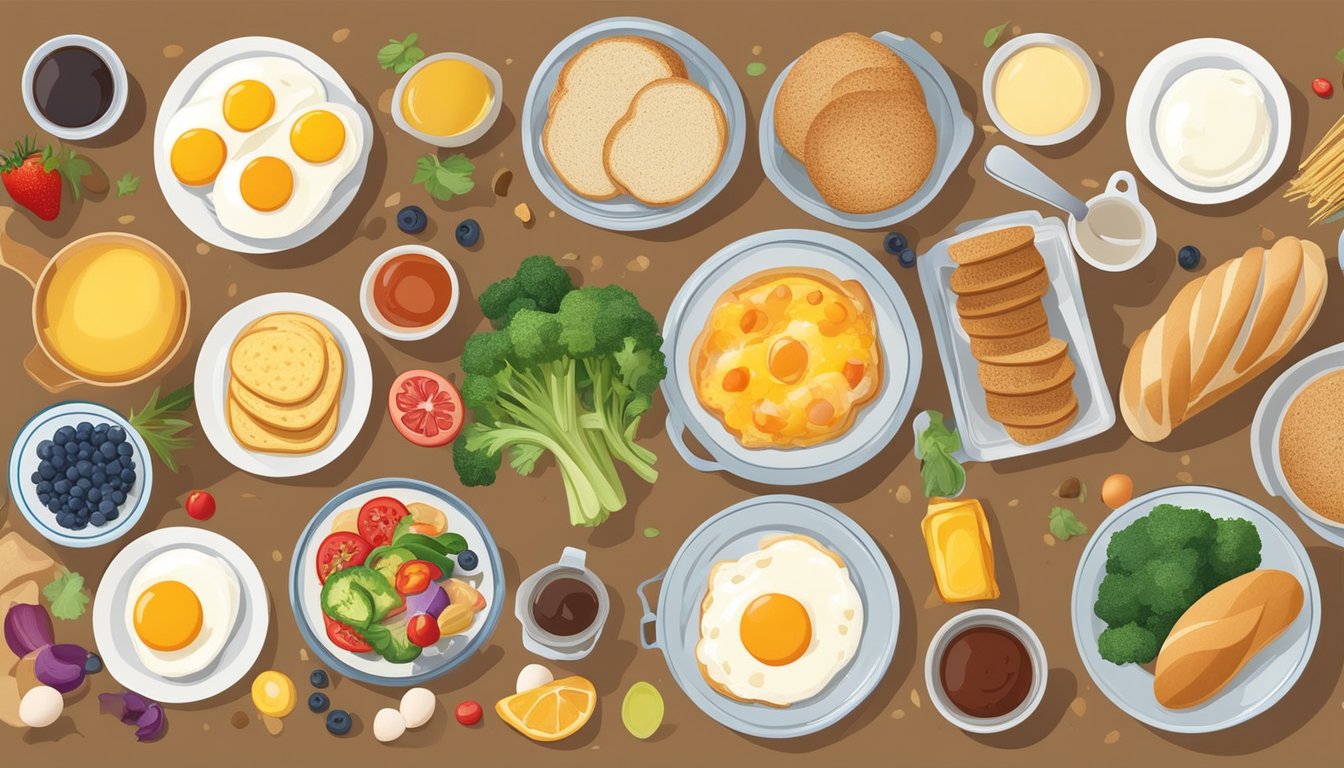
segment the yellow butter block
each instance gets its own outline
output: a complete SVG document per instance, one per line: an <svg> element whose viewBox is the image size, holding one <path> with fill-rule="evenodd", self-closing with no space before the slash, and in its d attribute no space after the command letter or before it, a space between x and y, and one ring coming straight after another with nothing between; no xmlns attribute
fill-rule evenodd
<svg viewBox="0 0 1344 768"><path fill-rule="evenodd" d="M934 498L930 502L926 515L922 521L922 529L940 595L945 602L962 602L997 599L1000 593L995 577L992 543L985 512L977 499L950 499Z"/></svg>

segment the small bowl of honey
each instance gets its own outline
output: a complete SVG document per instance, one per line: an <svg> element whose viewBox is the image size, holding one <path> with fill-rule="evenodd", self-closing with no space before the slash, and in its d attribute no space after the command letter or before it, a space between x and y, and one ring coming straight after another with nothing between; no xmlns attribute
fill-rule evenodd
<svg viewBox="0 0 1344 768"><path fill-rule="evenodd" d="M386 337L398 341L414 341L428 338L444 328L455 313L459 298L459 281L455 269L441 253L419 244L393 248L381 254L368 267L361 284L360 301L362 312L369 325Z"/></svg>
<svg viewBox="0 0 1344 768"><path fill-rule="evenodd" d="M482 137L493 126L502 108L502 80L497 70L479 59L461 53L441 53L423 59L403 75L394 90L392 116L397 126L414 137L435 146L448 148L465 146Z"/></svg>

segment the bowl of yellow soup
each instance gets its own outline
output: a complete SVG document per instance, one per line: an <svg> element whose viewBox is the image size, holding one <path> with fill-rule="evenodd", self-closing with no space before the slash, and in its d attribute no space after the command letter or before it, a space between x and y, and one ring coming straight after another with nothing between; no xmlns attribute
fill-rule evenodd
<svg viewBox="0 0 1344 768"><path fill-rule="evenodd" d="M1049 146L1067 141L1081 134L1095 118L1100 104L1100 78L1094 63L1083 49L1068 39L1053 34L1035 33L1014 38L997 49L985 68L982 87L989 117L1002 134L1021 143L1036 146Z"/></svg>
<svg viewBox="0 0 1344 768"><path fill-rule="evenodd" d="M476 58L461 53L442 53L425 58L403 75L393 94L392 116L398 127L420 140L438 147L461 147L476 141L490 129L498 117L502 106L502 80L497 70Z"/></svg>

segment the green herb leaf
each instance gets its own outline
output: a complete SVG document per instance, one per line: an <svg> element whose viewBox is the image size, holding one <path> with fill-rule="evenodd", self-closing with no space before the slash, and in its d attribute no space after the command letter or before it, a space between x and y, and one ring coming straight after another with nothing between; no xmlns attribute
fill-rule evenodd
<svg viewBox="0 0 1344 768"><path fill-rule="evenodd" d="M140 177L132 174L128 172L116 182L117 197L124 197L133 194L138 191L140 183Z"/></svg>
<svg viewBox="0 0 1344 768"><path fill-rule="evenodd" d="M392 39L377 52L377 59L380 67L385 70L390 69L397 74L403 74L425 57L424 51L415 45L418 39L418 34L412 32L403 40L399 41Z"/></svg>
<svg viewBox="0 0 1344 768"><path fill-rule="evenodd" d="M646 527L643 532L644 538L655 538L660 535L661 531L657 528L653 527Z"/></svg>
<svg viewBox="0 0 1344 768"><path fill-rule="evenodd" d="M1344 64L1344 48L1341 48L1335 55L1336 60Z"/></svg>
<svg viewBox="0 0 1344 768"><path fill-rule="evenodd" d="M42 592L49 604L51 615L62 620L76 620L84 614L90 598L84 591L85 578L78 573L63 569L62 574L43 588Z"/></svg>
<svg viewBox="0 0 1344 768"><path fill-rule="evenodd" d="M47 145L42 152L43 166L45 171L49 172L56 170L70 185L72 195L75 200L80 199L82 191L81 179L92 172L91 164L84 158L76 154L75 149L63 148L56 150Z"/></svg>
<svg viewBox="0 0 1344 768"><path fill-rule="evenodd" d="M766 65L761 62L750 62L745 69L748 76L755 77L762 75L766 72Z"/></svg>
<svg viewBox="0 0 1344 768"><path fill-rule="evenodd" d="M174 454L191 446L191 440L178 434L194 425L187 420L166 415L183 411L190 407L194 401L193 386L188 384L170 393L161 399L157 386L144 408L137 413L133 409L128 419L146 444L158 457L167 468L174 472L179 471Z"/></svg>
<svg viewBox="0 0 1344 768"><path fill-rule="evenodd" d="M432 153L417 158L416 171L412 178L412 183L422 185L431 196L438 200L448 200L455 196L467 194L474 188L474 181L471 176L475 169L474 164L463 154L453 155L441 161Z"/></svg>
<svg viewBox="0 0 1344 768"><path fill-rule="evenodd" d="M1008 26L1009 21L987 30L982 41L985 48L992 48L999 39L1001 35Z"/></svg>
<svg viewBox="0 0 1344 768"><path fill-rule="evenodd" d="M1089 529L1079 521L1071 510L1063 507L1053 507L1049 514L1049 528L1051 535L1060 541L1065 541L1075 536L1086 534Z"/></svg>
<svg viewBox="0 0 1344 768"><path fill-rule="evenodd" d="M1080 481L1080 491L1079 495L1078 500L1080 504L1086 502L1087 492L1087 487L1085 482Z"/></svg>
<svg viewBox="0 0 1344 768"><path fill-rule="evenodd" d="M947 429L942 413L928 410L929 425L918 437L919 450L923 460L921 472L925 497L949 497L958 493L965 484L965 470L951 455L962 448L958 431Z"/></svg>

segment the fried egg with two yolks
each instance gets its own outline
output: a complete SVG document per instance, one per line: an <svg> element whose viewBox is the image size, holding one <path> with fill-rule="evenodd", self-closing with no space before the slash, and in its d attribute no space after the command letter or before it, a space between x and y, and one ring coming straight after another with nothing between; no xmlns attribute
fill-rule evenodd
<svg viewBox="0 0 1344 768"><path fill-rule="evenodd" d="M231 567L216 556L182 547L160 553L142 565L130 582L125 618L126 628L138 659L150 673L167 678L181 678L200 672L217 659L231 634L239 612L240 584Z"/></svg>

